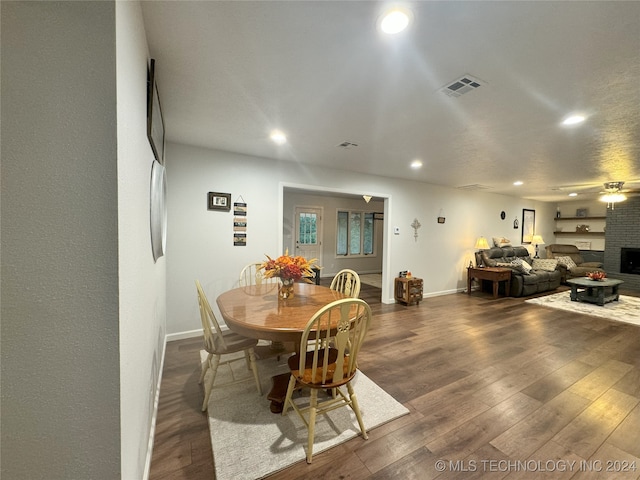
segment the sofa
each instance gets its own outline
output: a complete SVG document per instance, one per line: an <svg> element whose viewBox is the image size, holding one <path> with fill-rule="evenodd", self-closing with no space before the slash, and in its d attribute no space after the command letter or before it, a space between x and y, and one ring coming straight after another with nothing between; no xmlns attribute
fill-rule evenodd
<svg viewBox="0 0 640 480"><path fill-rule="evenodd" d="M504 246L502 247L495 247L480 251L476 256L477 263L489 267L501 267L510 268L512 271L510 292L506 292L511 296L516 297L528 296L537 293L554 290L561 284L561 272L558 268L556 259L531 259L529 252L524 246Z"/></svg>
<svg viewBox="0 0 640 480"><path fill-rule="evenodd" d="M565 284L567 279L578 277L585 277L589 272L598 271L604 272L602 262L585 262L577 246L566 244L551 244L545 247L547 258L553 258L557 259L562 276L561 281Z"/></svg>

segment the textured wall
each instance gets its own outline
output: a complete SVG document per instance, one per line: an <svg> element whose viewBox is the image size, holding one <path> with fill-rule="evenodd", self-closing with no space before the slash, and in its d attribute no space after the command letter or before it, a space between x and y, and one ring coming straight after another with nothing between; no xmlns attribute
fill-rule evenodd
<svg viewBox="0 0 640 480"><path fill-rule="evenodd" d="M1 348L2 354L1 475L3 479L114 479L120 476L120 454L117 185L116 148L115 2L1 2L2 83L2 239Z"/></svg>
<svg viewBox="0 0 640 480"><path fill-rule="evenodd" d="M620 256L621 248L640 248L640 197L629 197L626 201L615 205L615 209L608 209L607 213L606 242L604 267L610 277L620 279L625 282L623 287L634 290L640 290L640 275L626 274L620 273Z"/></svg>

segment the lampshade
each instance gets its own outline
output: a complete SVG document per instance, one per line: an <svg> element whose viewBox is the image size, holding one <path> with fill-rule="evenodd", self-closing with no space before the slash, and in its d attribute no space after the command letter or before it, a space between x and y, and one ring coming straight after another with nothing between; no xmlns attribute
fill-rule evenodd
<svg viewBox="0 0 640 480"><path fill-rule="evenodd" d="M544 244L545 243L541 235L534 235L531 241L531 243L535 244L536 245Z"/></svg>
<svg viewBox="0 0 640 480"><path fill-rule="evenodd" d="M488 243L485 237L478 237L475 244L475 248L479 250L489 249L490 248Z"/></svg>

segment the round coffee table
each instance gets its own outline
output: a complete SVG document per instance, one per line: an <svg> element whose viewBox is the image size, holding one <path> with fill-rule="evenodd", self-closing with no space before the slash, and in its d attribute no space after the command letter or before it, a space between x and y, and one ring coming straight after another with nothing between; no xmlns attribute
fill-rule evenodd
<svg viewBox="0 0 640 480"><path fill-rule="evenodd" d="M586 277L582 278L578 278L568 279L567 282L571 287L570 297L572 301L579 301L593 303L602 306L606 303L614 301L618 301L619 297L618 288L624 281L615 279L592 280Z"/></svg>

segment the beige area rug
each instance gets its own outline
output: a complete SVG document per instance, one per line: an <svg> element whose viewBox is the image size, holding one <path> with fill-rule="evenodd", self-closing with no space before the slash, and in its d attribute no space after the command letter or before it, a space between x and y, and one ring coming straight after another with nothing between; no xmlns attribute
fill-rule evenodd
<svg viewBox="0 0 640 480"><path fill-rule="evenodd" d="M525 302L540 305L546 307L581 313L604 318L611 320L640 325L640 298L621 295L618 301L607 303L603 306L596 305L582 302L570 301L570 291L563 291L563 292L526 300Z"/></svg>
<svg viewBox="0 0 640 480"><path fill-rule="evenodd" d="M297 463L305 461L306 453L307 429L295 412L290 409L286 416L270 412L267 396L272 386L271 376L289 371L284 357L278 362L275 357L259 360L258 365L264 395L259 396L252 376L247 382L212 390L208 410L211 439L217 480L259 479ZM369 430L409 413L407 409L359 371L353 382L365 425ZM317 418L314 455L344 442L359 435L360 431L355 416L350 408L339 408ZM234 370L240 378L249 375L245 362L235 362ZM229 368L220 366L216 379L216 384L229 379ZM295 402L304 402L306 396L296 395ZM206 353L203 349L200 353L202 362L206 360Z"/></svg>
<svg viewBox="0 0 640 480"><path fill-rule="evenodd" d="M381 273L379 274L369 274L359 275L361 283L363 283L374 287L381 288L382 288L382 275Z"/></svg>

